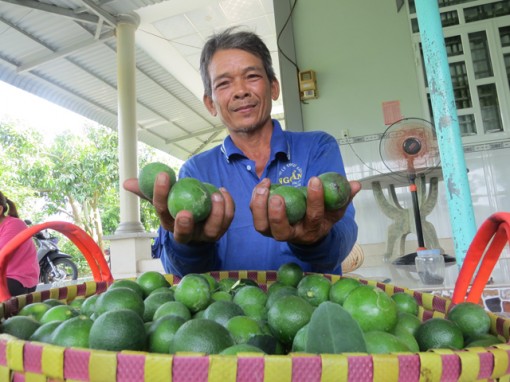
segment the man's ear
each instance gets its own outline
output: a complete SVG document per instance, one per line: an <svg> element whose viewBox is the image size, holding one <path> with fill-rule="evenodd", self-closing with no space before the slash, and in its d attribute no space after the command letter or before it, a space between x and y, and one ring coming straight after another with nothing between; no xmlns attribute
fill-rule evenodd
<svg viewBox="0 0 510 382"><path fill-rule="evenodd" d="M206 94L204 94L203 98L203 102L207 109L213 117L217 116L217 111L213 101L211 97Z"/></svg>
<svg viewBox="0 0 510 382"><path fill-rule="evenodd" d="M273 101L276 101L278 99L280 92L280 86L278 80L275 78L271 83L271 97Z"/></svg>

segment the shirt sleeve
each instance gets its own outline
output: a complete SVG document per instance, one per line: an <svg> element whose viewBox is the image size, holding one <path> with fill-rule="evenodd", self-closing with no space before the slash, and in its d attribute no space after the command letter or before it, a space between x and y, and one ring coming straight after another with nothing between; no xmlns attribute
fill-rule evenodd
<svg viewBox="0 0 510 382"><path fill-rule="evenodd" d="M299 245L288 243L289 248L294 255L299 259L310 264L314 272L329 273L333 272L341 275L341 263L348 255L352 249L357 239L358 229L355 219L355 210L351 202L342 219L337 222L326 237L317 243L309 246ZM311 154L308 169L308 178L327 172L336 172L345 176L345 170L339 146L335 139L331 135L323 133L319 138L317 144L310 146L316 148L314 153Z"/></svg>
<svg viewBox="0 0 510 382"><path fill-rule="evenodd" d="M175 274L181 277L189 273L204 273L213 269L216 262L217 254L215 243L185 244L178 243L174 238L173 233L160 228L160 239L163 244L164 250L161 255L161 259L164 270L168 273ZM187 161L181 168L179 175L179 179L190 177L200 178L200 174L194 174L191 172L194 167L191 161Z"/></svg>

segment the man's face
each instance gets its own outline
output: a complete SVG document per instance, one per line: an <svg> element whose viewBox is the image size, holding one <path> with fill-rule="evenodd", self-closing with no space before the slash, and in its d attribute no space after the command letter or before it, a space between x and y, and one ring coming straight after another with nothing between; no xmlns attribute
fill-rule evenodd
<svg viewBox="0 0 510 382"><path fill-rule="evenodd" d="M209 65L208 72L211 80L212 96L204 95L204 103L213 116L218 115L226 127L233 132L248 132L259 128L270 121L272 101L277 99L279 95L279 84L276 80L271 83L268 78L261 59L251 53L237 49L220 50L215 53Z"/></svg>

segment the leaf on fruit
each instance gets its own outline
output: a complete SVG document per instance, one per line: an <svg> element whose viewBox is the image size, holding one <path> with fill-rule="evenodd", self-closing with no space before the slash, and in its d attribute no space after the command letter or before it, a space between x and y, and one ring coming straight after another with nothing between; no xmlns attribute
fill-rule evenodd
<svg viewBox="0 0 510 382"><path fill-rule="evenodd" d="M359 325L345 309L338 304L327 301L320 304L313 313L309 324L308 333L308 337L305 349L306 353L327 354L336 354L346 352L366 352L366 346L362 330Z"/></svg>

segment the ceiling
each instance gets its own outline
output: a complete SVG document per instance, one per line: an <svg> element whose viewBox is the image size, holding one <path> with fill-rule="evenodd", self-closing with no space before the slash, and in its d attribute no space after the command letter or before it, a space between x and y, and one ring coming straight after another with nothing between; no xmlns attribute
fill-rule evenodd
<svg viewBox="0 0 510 382"><path fill-rule="evenodd" d="M198 69L200 51L208 36L229 26L242 25L260 35L269 47L277 74L279 69L273 7L273 0L46 0L0 0L0 80L50 101L110 128L117 130L117 76L115 26L119 15L134 12L140 17L140 23L136 33L136 55L137 131L139 140L182 160L216 145L222 141L226 134L220 120L211 116L202 104L203 88ZM283 119L283 109L280 100L273 105L273 118Z"/></svg>

